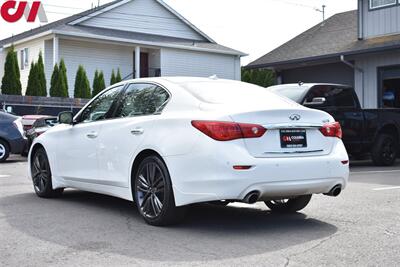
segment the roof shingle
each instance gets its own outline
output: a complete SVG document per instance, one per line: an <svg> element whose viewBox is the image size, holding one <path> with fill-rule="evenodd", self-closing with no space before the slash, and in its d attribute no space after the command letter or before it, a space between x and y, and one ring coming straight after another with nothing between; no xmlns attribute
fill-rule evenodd
<svg viewBox="0 0 400 267"><path fill-rule="evenodd" d="M334 15L326 21L315 26L267 54L249 64L247 68L260 68L275 67L281 65L293 63L297 63L326 58L333 57L340 55L352 55L378 51L387 49L391 49L400 47L400 34L358 40L357 10L354 10Z"/></svg>

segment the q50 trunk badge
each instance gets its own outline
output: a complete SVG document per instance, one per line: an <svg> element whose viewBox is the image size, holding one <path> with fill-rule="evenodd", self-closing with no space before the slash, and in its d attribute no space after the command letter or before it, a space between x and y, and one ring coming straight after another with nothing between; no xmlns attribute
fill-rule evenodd
<svg viewBox="0 0 400 267"><path fill-rule="evenodd" d="M290 120L295 121L299 121L301 118L301 116L297 114L292 114L289 118Z"/></svg>

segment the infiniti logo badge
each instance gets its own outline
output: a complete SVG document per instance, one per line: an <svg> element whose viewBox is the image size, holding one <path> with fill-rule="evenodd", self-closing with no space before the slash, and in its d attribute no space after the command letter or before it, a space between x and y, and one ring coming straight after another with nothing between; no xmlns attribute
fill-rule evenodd
<svg viewBox="0 0 400 267"><path fill-rule="evenodd" d="M294 114L290 116L289 119L293 121L299 121L301 118L301 116L297 114Z"/></svg>

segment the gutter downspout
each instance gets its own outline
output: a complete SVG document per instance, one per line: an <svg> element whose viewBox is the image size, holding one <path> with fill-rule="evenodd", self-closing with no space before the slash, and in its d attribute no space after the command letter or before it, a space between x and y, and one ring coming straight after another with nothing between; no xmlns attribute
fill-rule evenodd
<svg viewBox="0 0 400 267"><path fill-rule="evenodd" d="M364 73L365 73L363 69L356 66L352 63L346 60L344 55L341 55L340 57L340 61L346 65L350 67L355 70L356 70L361 73L361 80L362 98L362 108L366 107L365 106L365 96L364 79Z"/></svg>

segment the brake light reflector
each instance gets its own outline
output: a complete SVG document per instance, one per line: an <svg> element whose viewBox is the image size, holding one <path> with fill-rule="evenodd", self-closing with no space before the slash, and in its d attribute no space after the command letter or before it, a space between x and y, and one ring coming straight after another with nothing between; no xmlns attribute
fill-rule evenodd
<svg viewBox="0 0 400 267"><path fill-rule="evenodd" d="M324 136L329 137L336 137L340 139L342 139L342 130L339 122L331 122L333 123L328 123L324 125L324 126L320 128L320 131Z"/></svg>
<svg viewBox="0 0 400 267"><path fill-rule="evenodd" d="M192 121L192 126L213 139L219 141L228 141L245 138L258 138L263 136L267 130L263 126L254 124L250 124L230 122L210 121Z"/></svg>

